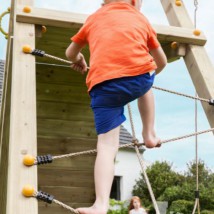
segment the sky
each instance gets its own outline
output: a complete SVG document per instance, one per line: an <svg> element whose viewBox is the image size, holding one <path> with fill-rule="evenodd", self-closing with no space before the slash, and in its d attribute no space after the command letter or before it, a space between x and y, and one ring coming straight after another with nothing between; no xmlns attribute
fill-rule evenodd
<svg viewBox="0 0 214 214"><path fill-rule="evenodd" d="M195 101L182 97L154 90L156 110L156 122L155 127L158 135L162 140L180 136L195 132L195 109ZM148 163L152 163L157 160L161 161L165 160L173 164L173 168L182 173L186 168L187 163L194 160L195 156L195 137L164 144L161 148L146 150L144 154L144 158ZM178 61L168 64L162 73L156 77L154 85L157 86L168 89L195 96L195 90L185 65L182 58ZM214 14L213 12L214 0L205 0L207 1L198 0L199 4L197 15L197 28L201 29L205 34L208 40L205 47L213 64L214 62L214 28ZM61 1L55 0L35 0L35 6L45 8L80 13L90 14L94 12L100 7L102 0L65 0ZM152 24L169 25L161 4L160 0L144 0L142 11ZM208 168L212 169L214 172L214 137L212 133L202 135L198 136L199 151L199 158L205 162ZM138 113L136 101L131 103L137 138L142 142L142 138L141 133L142 127L139 113ZM200 103L198 101L198 130L204 130L210 128L206 117ZM1 33L0 36L0 59L5 59L6 41ZM192 20L194 16L194 1L184 0L184 3ZM6 10L9 5L9 0L1 0L0 14L1 13ZM2 25L6 31L7 28L8 17L4 17ZM127 120L123 125L129 130L131 130L126 109Z"/></svg>

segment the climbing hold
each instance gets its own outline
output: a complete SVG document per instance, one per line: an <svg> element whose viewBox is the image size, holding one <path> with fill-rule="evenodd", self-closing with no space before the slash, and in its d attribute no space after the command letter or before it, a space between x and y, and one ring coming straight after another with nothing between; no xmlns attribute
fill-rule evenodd
<svg viewBox="0 0 214 214"><path fill-rule="evenodd" d="M42 26L42 33L46 33L47 31L47 30L46 26Z"/></svg>
<svg viewBox="0 0 214 214"><path fill-rule="evenodd" d="M176 6L181 6L182 4L183 3L179 0L176 0L175 2Z"/></svg>
<svg viewBox="0 0 214 214"><path fill-rule="evenodd" d="M201 32L200 30L196 29L193 31L193 34L196 36L200 36Z"/></svg>
<svg viewBox="0 0 214 214"><path fill-rule="evenodd" d="M25 185L23 189L22 190L22 194L26 197L30 197L34 196L35 191L33 187L30 185Z"/></svg>
<svg viewBox="0 0 214 214"><path fill-rule="evenodd" d="M22 51L25 53L31 53L32 51L31 47L29 45L25 45L24 47L23 45Z"/></svg>
<svg viewBox="0 0 214 214"><path fill-rule="evenodd" d="M10 12L11 8L9 7L8 6L7 11Z"/></svg>
<svg viewBox="0 0 214 214"><path fill-rule="evenodd" d="M29 155L25 155L23 161L24 165L29 166L30 166L34 165L35 161L35 158L33 156Z"/></svg>
<svg viewBox="0 0 214 214"><path fill-rule="evenodd" d="M177 42L172 42L171 45L172 50L173 49L177 49L179 45L178 44Z"/></svg>
<svg viewBox="0 0 214 214"><path fill-rule="evenodd" d="M28 13L30 13L31 12L31 8L28 6L26 6L23 8L23 12Z"/></svg>

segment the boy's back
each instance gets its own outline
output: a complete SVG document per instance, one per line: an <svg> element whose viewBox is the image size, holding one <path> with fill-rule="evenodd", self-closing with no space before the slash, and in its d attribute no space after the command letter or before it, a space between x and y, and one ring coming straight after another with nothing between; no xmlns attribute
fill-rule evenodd
<svg viewBox="0 0 214 214"><path fill-rule="evenodd" d="M87 77L88 90L90 91L93 86L101 82L111 79L129 76L136 76L156 69L156 65L152 57L149 53L149 50L160 46L156 38L156 34L147 20L142 14L129 4L124 2L114 2L104 6L95 13L89 17L83 27L78 34L71 38L72 40L82 46L89 43L91 56L90 61L90 71Z"/></svg>

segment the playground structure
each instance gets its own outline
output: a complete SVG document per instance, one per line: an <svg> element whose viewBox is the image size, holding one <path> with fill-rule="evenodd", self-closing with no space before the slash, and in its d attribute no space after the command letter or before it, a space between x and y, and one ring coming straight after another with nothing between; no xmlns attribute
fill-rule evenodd
<svg viewBox="0 0 214 214"><path fill-rule="evenodd" d="M58 196L58 198L72 207L86 206L93 202L94 197L93 180L93 170L94 156L82 156L73 161L68 159L50 165L27 167L23 165L23 158L27 153L37 157L37 151L39 155L45 155L49 153L56 155L94 149L96 144L96 136L93 124L93 116L89 107L89 98L86 92L85 77L71 72L69 67L65 68L63 62L57 63L49 58L36 58L31 55L27 55L22 52L22 47L27 44L33 48L37 48L64 59L64 51L70 42L69 38L76 33L86 19L86 15L42 9L33 7L33 0L12 0L10 23L10 27L8 35L8 49L6 62L5 77L1 117L0 166L1 173L0 178L0 206L4 214L22 213L39 214L64 212L55 205L46 208L45 203L38 203L34 198L26 199L21 194L23 188L26 184L30 184L35 188L39 187L43 190ZM213 67L204 48L206 38L202 32L197 36L193 34L195 28L188 15L183 3L177 4L175 0L161 0L164 9L171 26L153 26L157 32L158 36L169 62L176 60L183 57L199 97L203 97L209 99L214 97L214 78ZM213 107L206 102L201 102L211 127L214 127L214 120ZM47 26L47 33L42 33L43 25ZM89 57L88 49L84 49L84 55ZM23 11L27 4L30 8Z"/></svg>

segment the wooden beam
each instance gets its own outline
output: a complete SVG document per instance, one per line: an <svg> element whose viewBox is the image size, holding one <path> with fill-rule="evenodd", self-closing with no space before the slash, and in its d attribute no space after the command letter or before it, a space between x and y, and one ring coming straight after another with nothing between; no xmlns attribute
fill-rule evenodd
<svg viewBox="0 0 214 214"><path fill-rule="evenodd" d="M35 58L22 53L22 47L27 43L34 47L35 47L35 29L34 25L30 24L16 23L14 20L14 38L13 51L12 74L11 99L10 125L9 144L9 158L8 171L7 194L7 199L6 214L14 214L14 209L16 213L25 213L38 214L38 206L37 202L34 198L28 199L24 198L21 192L24 185L29 184L33 186L37 189L37 167L26 168L22 163L23 157L26 154L31 154L35 156L37 152L36 131L36 89L35 66ZM15 0L15 10L18 4L22 4L33 5L33 0Z"/></svg>
<svg viewBox="0 0 214 214"><path fill-rule="evenodd" d="M63 11L52 10L33 7L32 6L31 13L25 13L21 10L23 10L23 6L22 6L18 8L17 19L18 22L28 23L35 24L51 26L60 27L72 28L77 27L75 28L80 28L87 18L89 16L85 14L72 13Z"/></svg>
<svg viewBox="0 0 214 214"><path fill-rule="evenodd" d="M204 47L201 47L193 45L188 45L186 51L186 55L183 57L193 82L199 97L210 98L214 98L214 69L212 64L210 60ZM181 27L188 27L191 29L195 28L185 8L183 2L181 7L175 7L175 0L161 0L161 2L165 11L170 24L175 25ZM211 127L214 127L214 107L202 102L203 107Z"/></svg>
<svg viewBox="0 0 214 214"><path fill-rule="evenodd" d="M19 22L35 24L51 26L59 27L72 28L80 28L87 18L88 17L87 15L71 13L68 12L51 10L38 8L32 8L32 12L30 13L26 13L22 12L22 7L18 9L17 20ZM162 41L166 42L175 41L181 43L185 43L199 45L205 45L206 41L206 39L203 33L198 37L195 37L192 30L187 28L180 28L171 26L167 26L153 25L153 26L156 31L158 35L158 38L160 42Z"/></svg>

